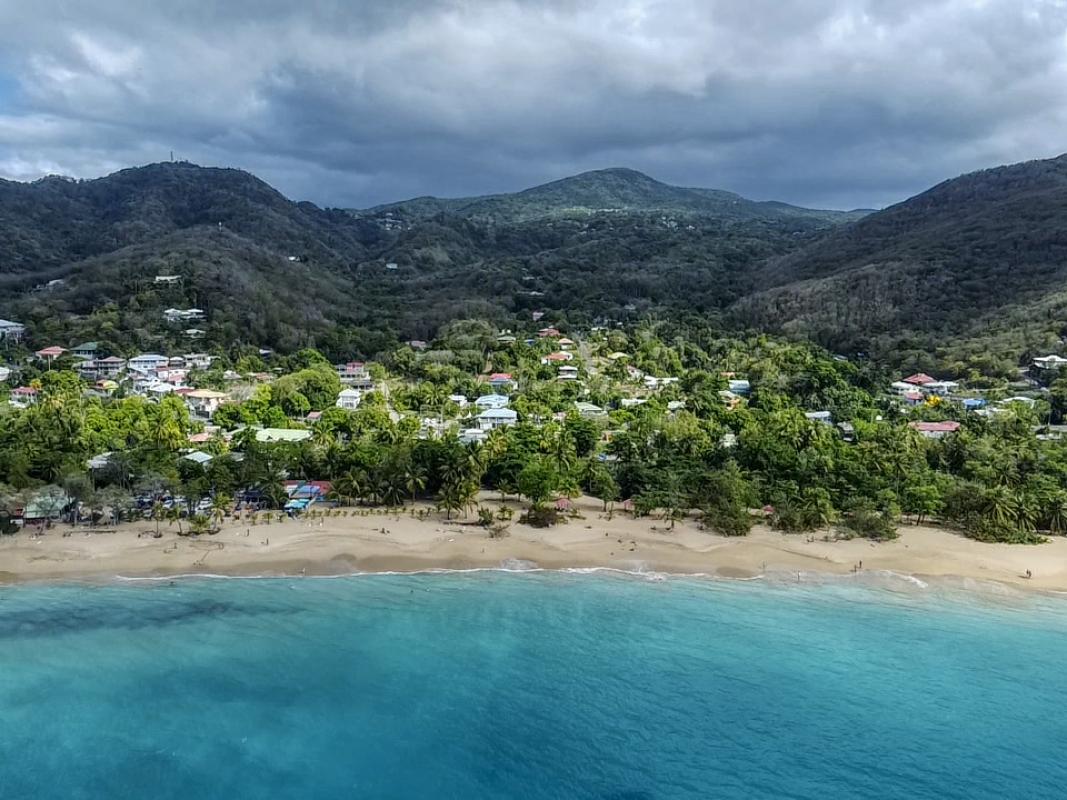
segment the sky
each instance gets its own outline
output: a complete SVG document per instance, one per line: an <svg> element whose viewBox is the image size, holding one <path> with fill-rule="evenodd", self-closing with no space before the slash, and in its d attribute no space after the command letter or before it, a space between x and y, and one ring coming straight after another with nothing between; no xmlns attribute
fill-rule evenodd
<svg viewBox="0 0 1067 800"><path fill-rule="evenodd" d="M516 190L590 169L620 166L638 169L670 184L728 189L749 197L831 208L883 207L970 170L1067 152L1067 0L390 0L382 2L234 0L134 3L117 0L0 0L0 177L27 181L52 173L88 178L171 157L250 170L292 198L329 206L359 207L421 195L458 196Z"/></svg>

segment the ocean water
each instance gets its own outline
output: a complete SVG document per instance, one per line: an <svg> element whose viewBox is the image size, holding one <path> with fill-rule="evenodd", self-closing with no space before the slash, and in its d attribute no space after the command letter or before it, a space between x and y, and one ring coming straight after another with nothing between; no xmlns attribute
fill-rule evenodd
<svg viewBox="0 0 1067 800"><path fill-rule="evenodd" d="M595 798L623 800L682 798L1063 798L1067 792L1067 599L1029 597L992 600L925 589L896 591L844 581L819 585L640 579L598 574L480 572L461 574L301 579L193 580L96 586L25 586L0 589L0 798L464 798Z"/></svg>

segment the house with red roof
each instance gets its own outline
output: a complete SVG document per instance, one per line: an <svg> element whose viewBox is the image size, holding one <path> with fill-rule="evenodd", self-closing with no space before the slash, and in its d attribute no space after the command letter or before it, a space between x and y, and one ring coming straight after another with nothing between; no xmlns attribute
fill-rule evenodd
<svg viewBox="0 0 1067 800"><path fill-rule="evenodd" d="M909 423L909 427L917 431L926 438L937 439L943 438L947 434L954 433L960 429L961 423L954 421L942 421L940 422L915 422Z"/></svg>
<svg viewBox="0 0 1067 800"><path fill-rule="evenodd" d="M500 372L491 374L488 379L489 385L496 391L509 388L514 385L514 381L513 376L509 373Z"/></svg>
<svg viewBox="0 0 1067 800"><path fill-rule="evenodd" d="M39 359L50 362L67 352L64 348L57 346L52 346L36 351L35 355Z"/></svg>
<svg viewBox="0 0 1067 800"><path fill-rule="evenodd" d="M25 407L36 403L39 396L39 391L33 387L25 386L21 386L12 390L10 394L10 403L19 407Z"/></svg>
<svg viewBox="0 0 1067 800"><path fill-rule="evenodd" d="M923 386L931 383L935 383L936 379L924 373L917 373L903 379L903 382L916 386Z"/></svg>

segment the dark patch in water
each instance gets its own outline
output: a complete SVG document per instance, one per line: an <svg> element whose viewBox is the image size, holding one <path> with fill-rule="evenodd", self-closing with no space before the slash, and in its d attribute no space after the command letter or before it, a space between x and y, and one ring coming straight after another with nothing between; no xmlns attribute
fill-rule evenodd
<svg viewBox="0 0 1067 800"><path fill-rule="evenodd" d="M106 605L97 601L91 604L79 603L52 604L39 608L0 612L0 639L42 637L89 630L112 629L133 630L158 627L198 620L226 616L280 613L279 609L239 604L211 599L183 600L175 598L173 602L150 602L130 604L122 598L115 598L115 603Z"/></svg>

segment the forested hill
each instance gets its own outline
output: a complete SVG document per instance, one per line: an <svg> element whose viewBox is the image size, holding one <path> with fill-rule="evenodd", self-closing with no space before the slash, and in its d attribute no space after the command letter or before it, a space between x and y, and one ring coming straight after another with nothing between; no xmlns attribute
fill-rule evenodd
<svg viewBox="0 0 1067 800"><path fill-rule="evenodd" d="M727 191L670 186L632 169L612 168L583 173L511 194L449 199L423 197L354 212L361 217L377 218L391 216L401 219L416 220L443 213L474 220L520 222L550 218L586 216L607 213L623 214L654 213L708 217L724 220L784 220L802 218L836 224L860 218L866 211L845 212L808 209L777 202L756 202Z"/></svg>
<svg viewBox="0 0 1067 800"><path fill-rule="evenodd" d="M820 211L746 199L725 191L673 187L631 170L611 169L585 173L513 194L461 199L422 198L360 211L323 209L289 200L249 173L177 163L154 164L86 182L51 177L31 184L0 182L0 317L27 323L33 345L98 340L113 351L187 347L182 329L163 322L163 309L196 307L207 312L198 349L265 346L286 351L313 344L336 356L369 356L400 339L430 339L442 324L459 317L479 317L510 327L541 310L554 321L581 325L635 319L647 314L695 314L728 328L757 328L809 337L838 352L861 353L928 371L961 373L971 367L1007 375L1030 353L1060 351L1067 318L1067 162L1067 156L967 174L878 213ZM177 275L178 283L157 284L158 275Z"/></svg>
<svg viewBox="0 0 1067 800"><path fill-rule="evenodd" d="M97 340L116 351L187 346L180 328L163 323L163 309L197 307L208 312L198 347L268 346L285 351L313 344L335 355L369 355L397 338L430 338L441 324L459 316L477 316L512 325L536 309L577 322L635 317L652 310L677 308L716 315L744 293L751 268L764 259L790 252L852 218L849 214L801 209L783 204L753 202L727 192L671 187L629 169L591 172L514 194L463 200L420 199L361 212L330 210L291 201L247 172L162 162L89 181L49 178L31 183L0 182L0 317L26 322L34 344ZM156 284L160 275L177 275L178 283Z"/></svg>
<svg viewBox="0 0 1067 800"><path fill-rule="evenodd" d="M1057 347L1067 327L1067 156L974 172L942 183L917 196L833 232L827 236L765 264L756 271L754 291L734 308L737 323L809 335L829 347L918 359L929 353L931 361L985 362L988 366L1016 364L1025 353Z"/></svg>

